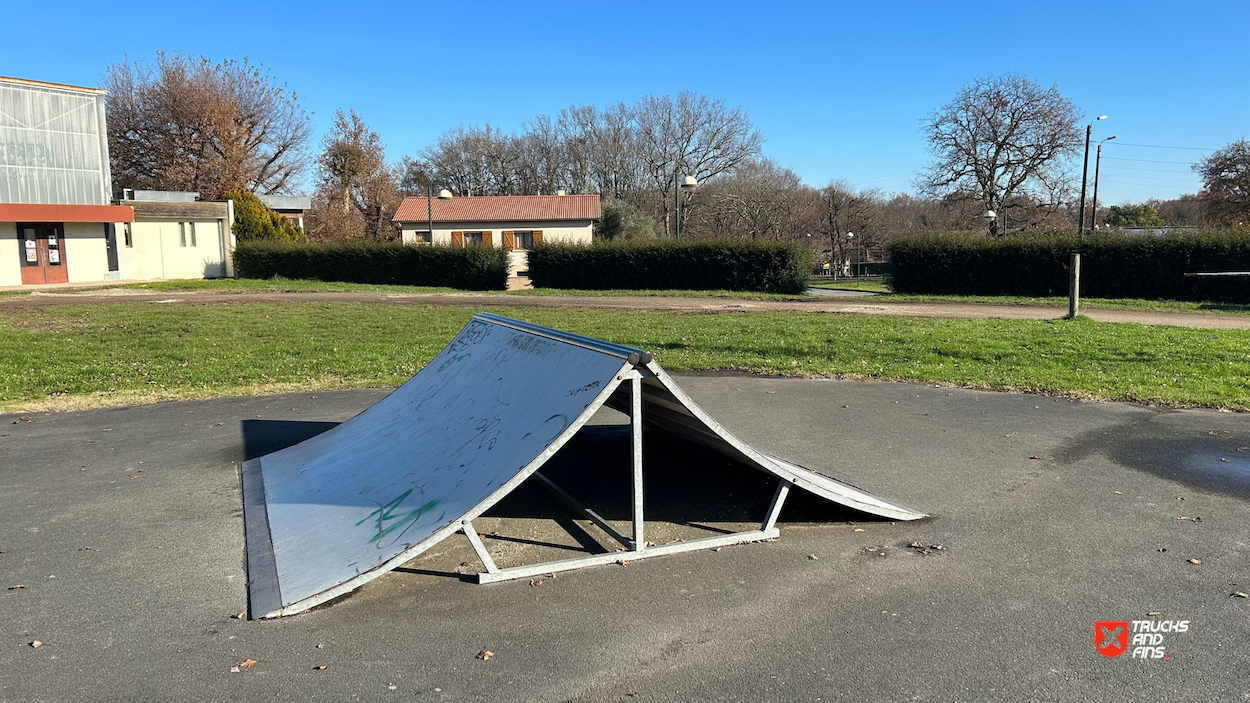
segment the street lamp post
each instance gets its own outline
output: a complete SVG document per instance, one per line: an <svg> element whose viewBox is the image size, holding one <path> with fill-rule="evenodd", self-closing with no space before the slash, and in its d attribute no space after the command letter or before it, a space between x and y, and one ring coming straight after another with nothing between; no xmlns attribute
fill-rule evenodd
<svg viewBox="0 0 1250 703"><path fill-rule="evenodd" d="M675 172L675 209L674 230L676 239L680 238L680 191L691 192L698 188L698 183L695 177L691 176L686 176L679 181Z"/></svg>
<svg viewBox="0 0 1250 703"><path fill-rule="evenodd" d="M1085 199L1086 191L1088 164L1088 155L1090 140L1092 132L1092 126L1094 122L1107 119L1106 114L1098 117L1087 125L1082 175L1082 181L1080 201L1080 212L1078 218L1078 234L1084 234Z"/></svg>
<svg viewBox="0 0 1250 703"><path fill-rule="evenodd" d="M1101 152L1102 146L1105 142L1116 139L1118 135L1113 135L1100 141L1098 144L1096 152L1096 164L1092 204L1091 217L1091 229L1096 228L1097 204Z"/></svg>
<svg viewBox="0 0 1250 703"><path fill-rule="evenodd" d="M853 232L848 231L847 235L847 239L852 241L853 246L853 250L858 251L854 248L857 246L858 242L855 241L855 236ZM858 254L856 254L856 263L858 266ZM855 276L858 280L858 273L856 272Z"/></svg>

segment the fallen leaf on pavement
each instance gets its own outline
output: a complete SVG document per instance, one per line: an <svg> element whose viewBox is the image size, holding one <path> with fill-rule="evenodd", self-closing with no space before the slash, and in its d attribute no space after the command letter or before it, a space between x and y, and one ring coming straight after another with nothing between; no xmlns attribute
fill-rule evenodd
<svg viewBox="0 0 1250 703"><path fill-rule="evenodd" d="M230 617L234 619L245 619L247 613L243 612L239 612L239 613L232 614Z"/></svg>
<svg viewBox="0 0 1250 703"><path fill-rule="evenodd" d="M11 590L24 589L26 588L26 586L21 584L18 584L7 588L7 590Z"/></svg>
<svg viewBox="0 0 1250 703"><path fill-rule="evenodd" d="M234 666L229 670L233 673L238 673L241 671L240 670L239 666Z"/></svg>
<svg viewBox="0 0 1250 703"><path fill-rule="evenodd" d="M856 528L852 531L857 532L863 532L866 531L862 528Z"/></svg>
<svg viewBox="0 0 1250 703"><path fill-rule="evenodd" d="M481 659L479 660L487 661L495 655L492 651L484 649L476 655L476 658Z"/></svg>
<svg viewBox="0 0 1250 703"><path fill-rule="evenodd" d="M818 560L818 556L815 554L809 554L807 558L810 560Z"/></svg>
<svg viewBox="0 0 1250 703"><path fill-rule="evenodd" d="M1192 564L1200 564L1202 563L1200 559L1188 559L1187 561Z"/></svg>
<svg viewBox="0 0 1250 703"><path fill-rule="evenodd" d="M1147 615L1151 617L1158 616L1162 615L1164 613L1161 611L1150 611Z"/></svg>
<svg viewBox="0 0 1250 703"><path fill-rule="evenodd" d="M529 583L531 587L540 586L544 583L544 580L540 579L536 579L538 580L533 580Z"/></svg>
<svg viewBox="0 0 1250 703"><path fill-rule="evenodd" d="M1239 447L1235 450L1239 452L1244 451L1250 451L1250 447L1246 447L1242 446L1244 447Z"/></svg>
<svg viewBox="0 0 1250 703"><path fill-rule="evenodd" d="M327 667L327 665L323 664L315 667L316 670L325 670Z"/></svg>
<svg viewBox="0 0 1250 703"><path fill-rule="evenodd" d="M38 640L34 640L31 644L30 646L34 648L38 648L42 646L43 642Z"/></svg>
<svg viewBox="0 0 1250 703"><path fill-rule="evenodd" d="M315 647L320 650L325 648L325 647L324 643L320 643Z"/></svg>
<svg viewBox="0 0 1250 703"><path fill-rule="evenodd" d="M1244 598L1250 598L1246 593L1242 592L1236 592L1230 595L1233 597Z"/></svg>
<svg viewBox="0 0 1250 703"><path fill-rule="evenodd" d="M250 658L238 664L239 667L244 668L250 668L259 662L256 660Z"/></svg>

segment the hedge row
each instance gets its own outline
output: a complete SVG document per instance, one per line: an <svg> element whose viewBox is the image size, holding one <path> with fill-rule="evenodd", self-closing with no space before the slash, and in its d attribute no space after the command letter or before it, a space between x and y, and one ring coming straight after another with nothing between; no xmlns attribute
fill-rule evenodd
<svg viewBox="0 0 1250 703"><path fill-rule="evenodd" d="M1123 234L1076 235L993 238L949 234L913 236L894 240L887 249L892 269L892 285L895 292L916 294L1060 296L1068 293L1070 254L1081 252L1081 295L1090 297L1232 302L1250 303L1250 277L1204 278L1184 277L1185 272L1226 271L1250 271L1250 231L1225 231L1156 236Z"/></svg>
<svg viewBox="0 0 1250 703"><path fill-rule="evenodd" d="M528 259L529 277L535 287L568 289L725 290L788 293L798 293L804 291L812 259L806 248L790 244L739 242L683 242L669 243L597 242L592 245L540 243L530 250Z"/></svg>
<svg viewBox="0 0 1250 703"><path fill-rule="evenodd" d="M448 287L472 290L505 290L508 271L508 254L502 249L491 247L411 246L395 243L352 243L316 245L269 242L240 242L235 249L234 258L238 275L243 278L265 279L274 277L360 283Z"/></svg>

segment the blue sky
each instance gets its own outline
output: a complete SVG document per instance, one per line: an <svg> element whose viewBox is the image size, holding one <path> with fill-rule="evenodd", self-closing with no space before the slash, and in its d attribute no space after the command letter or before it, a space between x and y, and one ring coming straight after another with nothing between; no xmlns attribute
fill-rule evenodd
<svg viewBox="0 0 1250 703"><path fill-rule="evenodd" d="M457 124L488 122L511 130L538 113L553 114L571 104L605 104L691 88L744 108L766 136L764 153L817 186L838 177L863 187L907 192L914 172L928 160L919 122L975 76L1016 71L1060 88L1087 116L1110 115L1095 127L1095 136L1119 135L1105 149L1099 200L1112 204L1194 192L1200 184L1186 165L1207 152L1126 146L1132 144L1212 148L1250 135L1250 61L1246 52L1250 4L1243 2L849 3L631 2L597 3L390 3L258 2L247 6L194 3L82 3L70 1L48 6L33 2L8 3L4 12L7 26L23 28L0 43L0 75L95 86L106 65L123 57L150 58L158 49L180 50L215 59L250 57L298 92L320 135L337 108L354 108L384 137L391 160L414 153ZM246 16L248 27L229 24Z"/></svg>

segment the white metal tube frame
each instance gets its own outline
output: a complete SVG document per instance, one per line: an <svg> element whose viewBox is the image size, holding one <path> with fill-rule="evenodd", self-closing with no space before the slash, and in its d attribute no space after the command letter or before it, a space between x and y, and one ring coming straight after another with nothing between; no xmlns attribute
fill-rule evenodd
<svg viewBox="0 0 1250 703"><path fill-rule="evenodd" d="M631 469L632 527L631 536L624 535L607 521L540 473L533 474L547 487L577 512L624 546L627 551L615 551L538 564L499 568L491 558L470 520L461 523L461 530L469 541L486 571L477 574L478 584L518 579L582 568L609 564L777 538L779 534L776 523L792 483L781 478L760 529L661 545L648 546L644 533L642 373L635 369L624 376L630 385Z"/></svg>

